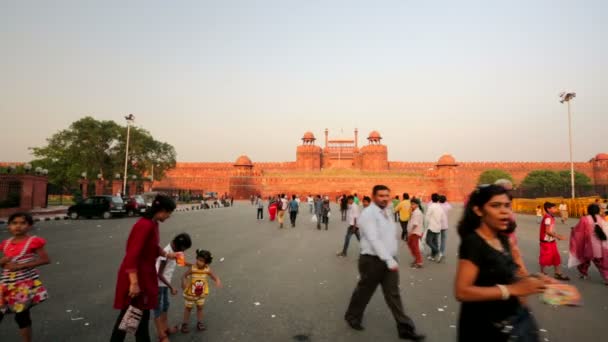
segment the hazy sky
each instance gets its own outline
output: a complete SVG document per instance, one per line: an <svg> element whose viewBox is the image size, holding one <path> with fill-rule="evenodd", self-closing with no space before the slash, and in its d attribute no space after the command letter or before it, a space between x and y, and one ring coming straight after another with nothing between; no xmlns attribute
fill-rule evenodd
<svg viewBox="0 0 608 342"><path fill-rule="evenodd" d="M47 137L85 115L122 122L124 114L135 113L138 124L176 147L179 161L234 161L239 154L248 154L254 162L295 160L295 150L304 131L312 130L322 144L323 129L329 128L332 136L350 136L356 126L365 138L371 129L380 131L389 149L389 159L403 161L433 161L447 151L460 160L562 161L568 159L567 107L558 102L558 93L565 88L578 92L573 104L575 160L587 160L600 152L608 152L608 1L470 1L350 0L202 1L55 1L0 0L0 113L2 132L0 136L0 161L29 160L28 147L42 145Z"/></svg>

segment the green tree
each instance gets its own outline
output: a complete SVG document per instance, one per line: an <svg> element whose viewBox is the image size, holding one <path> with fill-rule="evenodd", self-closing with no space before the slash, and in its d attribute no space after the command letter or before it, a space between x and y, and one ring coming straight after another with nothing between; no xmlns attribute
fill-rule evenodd
<svg viewBox="0 0 608 342"><path fill-rule="evenodd" d="M529 173L521 184L522 187L528 189L534 189L540 192L540 195L553 195L561 193L565 189L570 189L570 171L568 170L556 172L557 171L543 170L537 170ZM591 185L591 179L584 174L575 171L575 185Z"/></svg>
<svg viewBox="0 0 608 342"><path fill-rule="evenodd" d="M575 185L578 186L586 186L591 184L591 179L586 175L582 173L575 171ZM559 175L562 180L562 183L567 186L570 186L571 182L571 174L570 170L559 171Z"/></svg>
<svg viewBox="0 0 608 342"><path fill-rule="evenodd" d="M90 117L85 117L73 123L66 129L60 131L48 138L46 146L31 148L36 159L32 163L34 167L40 166L49 170L49 182L61 187L66 191L75 185L82 172L86 172L89 178L95 179L99 173L106 179L113 179L115 174L123 174L126 138L127 129L112 121L100 121ZM128 174L140 177L151 172L151 166L155 165L154 173L156 179L160 179L166 170L175 167L176 152L172 146L164 142L156 141L147 130L131 126L129 154L129 169Z"/></svg>
<svg viewBox="0 0 608 342"><path fill-rule="evenodd" d="M492 184L498 180L501 179L507 179L513 182L513 178L511 174L503 170L497 169L491 169L485 171L480 175L479 179L478 184Z"/></svg>

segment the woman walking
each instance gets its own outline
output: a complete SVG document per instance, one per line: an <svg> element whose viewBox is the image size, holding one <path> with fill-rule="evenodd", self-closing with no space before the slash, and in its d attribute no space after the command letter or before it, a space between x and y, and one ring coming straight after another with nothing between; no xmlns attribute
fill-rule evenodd
<svg viewBox="0 0 608 342"><path fill-rule="evenodd" d="M155 309L158 305L158 281L156 267L156 259L160 256L170 259L175 259L175 254L166 252L159 244L159 222L163 222L170 217L176 206L172 199L163 195L158 195L154 200L151 207L147 213L134 224L127 241L126 253L118 272L117 282L114 303L114 308L120 310L111 338L111 342L121 342L125 340L126 332L118 328L129 306L131 305L144 311L135 335L136 342L150 342L148 327L151 309ZM160 342L168 342L167 335L159 337Z"/></svg>
<svg viewBox="0 0 608 342"><path fill-rule="evenodd" d="M543 292L546 284L552 282L546 276L532 276L517 278L517 266L512 257L508 237L499 233L507 230L512 213L510 197L502 186L490 185L479 188L472 193L464 214L458 226L458 232L461 238L458 268L455 283L455 297L461 304L458 333L458 341L491 341L496 342L505 341L526 341L535 342L539 340L538 329L534 318L526 307L522 305L520 299L530 295Z"/></svg>
<svg viewBox="0 0 608 342"><path fill-rule="evenodd" d="M588 272L591 262L595 264L605 283L608 287L608 243L607 239L608 231L608 224L601 216L600 207L595 204L588 205L587 215L581 218L577 225L573 229L571 233L570 246L570 253L568 265L570 267L576 266L580 274L581 279L588 279Z"/></svg>

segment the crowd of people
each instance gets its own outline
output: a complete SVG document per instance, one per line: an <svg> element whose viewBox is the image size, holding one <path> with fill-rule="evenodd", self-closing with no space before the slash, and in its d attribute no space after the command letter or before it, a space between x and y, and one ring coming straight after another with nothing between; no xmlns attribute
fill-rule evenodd
<svg viewBox="0 0 608 342"><path fill-rule="evenodd" d="M537 324L525 301L526 296L542 293L549 287L569 279L560 267L562 263L557 243L568 238L556 232L556 218L563 218L562 207L549 201L540 208L539 231L539 273L531 275L523 262L516 238L516 222L511 205L510 182L478 186L466 200L463 214L457 226L460 243L458 250L458 263L454 286L455 297L461 304L458 327L458 341L539 341ZM203 320L203 309L210 290L210 279L218 288L222 286L220 278L210 267L213 257L209 250L197 249L195 263L186 263L182 254L192 247L192 240L187 233L178 234L164 248L160 245L159 224L170 218L177 205L169 196L157 195L147 213L133 225L127 241L125 255L118 270L114 306L119 312L111 336L111 342L124 341L127 332L133 333L138 341L151 341L148 326L152 312L159 342L168 342L170 334L189 333L190 313L196 306L196 330L206 330ZM399 263L397 257L400 244L407 245L413 257L412 268L423 268L422 251L428 249L427 259L440 263L445 259L450 205L444 195L432 194L428 203L406 193L392 199L389 187L378 185L372 189L372 196L342 195L336 199L346 230L343 247L336 255L346 257L353 234L360 243L358 264L360 275L344 317L349 326L356 330L363 330L363 314L376 288L380 287L396 323L398 337L420 342L425 337L418 332L412 319L405 313L399 289ZM8 227L11 237L0 243L2 273L0 277L0 323L7 314L13 314L23 341L32 341L31 309L48 299L48 293L39 276L37 267L50 263L45 240L29 233L35 221L29 213L15 213L9 217ZM587 212L570 231L568 266L577 269L580 279L588 279L590 265L594 264L608 286L608 230L606 201L597 201L587 207ZM262 220L267 206L271 222L278 217L279 229L284 228L284 219L288 211L291 225L295 229L301 201L297 195L280 194L265 201L258 195L252 203L257 208L257 218ZM178 293L171 280L178 265L187 268L181 279L181 291L184 302L183 321L178 325L168 324L169 297ZM305 200L318 230L328 229L331 210L329 196L308 196ZM554 267L553 277L545 273L547 267Z"/></svg>

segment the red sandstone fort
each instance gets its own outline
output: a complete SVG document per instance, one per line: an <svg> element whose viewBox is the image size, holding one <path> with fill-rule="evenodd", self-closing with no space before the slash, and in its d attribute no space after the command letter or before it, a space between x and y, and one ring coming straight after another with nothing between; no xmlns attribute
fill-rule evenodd
<svg viewBox="0 0 608 342"><path fill-rule="evenodd" d="M214 163L178 162L175 169L169 171L164 179L153 184L154 189L176 189L228 193L237 198L246 198L255 194L266 196L282 193L299 195L318 194L336 195L346 193L368 194L374 184L384 184L390 187L395 195L405 192L415 195L427 195L433 192L445 193L452 201L459 201L474 188L481 173L490 169L499 169L509 172L517 182L521 182L529 172L536 170L569 170L570 164L566 162L467 162L459 163L450 155L443 155L435 162L410 162L388 161L387 146L382 144L382 138L379 132L373 130L368 136L366 145L358 146L358 130L354 129L354 139L330 139L326 128L324 147L316 146L314 133L306 132L302 138L302 143L297 149L295 162L272 162L254 163L245 155L238 157L234 163ZM588 162L575 162L575 170L589 176L595 184L608 184L608 154L599 154Z"/></svg>

